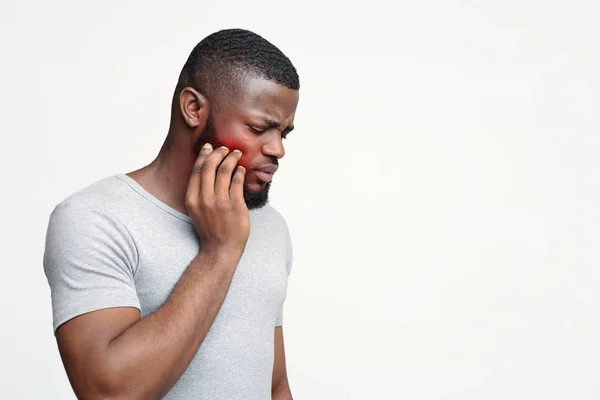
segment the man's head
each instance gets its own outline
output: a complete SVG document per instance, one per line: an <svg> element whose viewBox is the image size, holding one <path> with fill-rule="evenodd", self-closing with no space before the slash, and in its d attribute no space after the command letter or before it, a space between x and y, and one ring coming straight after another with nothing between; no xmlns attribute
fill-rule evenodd
<svg viewBox="0 0 600 400"><path fill-rule="evenodd" d="M202 145L208 141L215 147L225 144L230 150L239 149L244 153L240 163L247 170L244 188L244 196L249 209L261 207L267 203L271 177L278 164L278 160L285 155L282 141L293 128L293 122L298 101L299 80L297 72L291 62L279 49L257 34L245 30L231 29L217 32L203 39L192 51L182 70L175 94L174 111L181 116L188 135L186 143L193 148L193 154L197 155Z"/></svg>

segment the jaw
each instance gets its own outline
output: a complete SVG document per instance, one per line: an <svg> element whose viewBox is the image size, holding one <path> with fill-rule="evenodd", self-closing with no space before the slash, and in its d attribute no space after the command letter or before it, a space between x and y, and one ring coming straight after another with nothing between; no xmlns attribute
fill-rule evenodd
<svg viewBox="0 0 600 400"><path fill-rule="evenodd" d="M244 183L244 199L247 206L249 210L252 209L260 208L267 204L268 200L268 194L270 186L270 183Z"/></svg>

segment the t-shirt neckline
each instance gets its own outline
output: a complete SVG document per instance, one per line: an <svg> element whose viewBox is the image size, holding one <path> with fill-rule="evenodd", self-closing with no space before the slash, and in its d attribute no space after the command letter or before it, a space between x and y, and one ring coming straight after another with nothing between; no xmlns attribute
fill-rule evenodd
<svg viewBox="0 0 600 400"><path fill-rule="evenodd" d="M123 173L119 173L115 175L115 177L129 185L133 189L142 196L149 201L166 212L181 220L190 224L192 224L192 220L191 217L169 206L155 197L143 188L139 183L129 176Z"/></svg>

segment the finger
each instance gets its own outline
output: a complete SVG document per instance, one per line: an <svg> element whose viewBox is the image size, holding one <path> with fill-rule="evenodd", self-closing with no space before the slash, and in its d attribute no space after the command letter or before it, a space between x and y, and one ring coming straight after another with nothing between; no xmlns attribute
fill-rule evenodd
<svg viewBox="0 0 600 400"><path fill-rule="evenodd" d="M211 143L206 143L202 148L193 166L189 181L186 195L186 199L193 197L195 198L199 196L201 184L201 179L202 167L204 162L208 156L213 150Z"/></svg>
<svg viewBox="0 0 600 400"><path fill-rule="evenodd" d="M222 146L215 149L206 159L202 165L200 195L206 199L212 198L215 194L215 182L217 169L223 160L229 152L226 146Z"/></svg>
<svg viewBox="0 0 600 400"><path fill-rule="evenodd" d="M245 178L246 170L243 166L238 166L236 169L231 181L230 190L230 196L231 200L238 201L244 201L243 196L243 186Z"/></svg>
<svg viewBox="0 0 600 400"><path fill-rule="evenodd" d="M217 175L215 185L215 193L217 197L224 199L229 199L229 190L233 175L235 171L237 163L241 159L242 153L238 150L234 150L222 161L217 170Z"/></svg>

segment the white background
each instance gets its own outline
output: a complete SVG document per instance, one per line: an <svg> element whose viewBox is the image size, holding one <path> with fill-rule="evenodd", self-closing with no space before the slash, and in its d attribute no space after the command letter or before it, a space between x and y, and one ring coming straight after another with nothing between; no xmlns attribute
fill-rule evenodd
<svg viewBox="0 0 600 400"><path fill-rule="evenodd" d="M41 265L49 212L67 195L103 177L143 167L156 156L167 131L172 93L180 70L193 46L206 35L223 28L240 27L254 30L282 49L294 61L301 78L301 101L272 194L272 204L286 216L294 240L295 258L285 310L285 330L290 383L296 399L600 399L600 188L598 173L600 166L600 3L596 1L432 1L378 2L192 1L162 2L134 1L90 2L13 0L0 2L0 96L2 248L0 283L0 399L68 399L73 397L52 335L49 290Z"/></svg>

